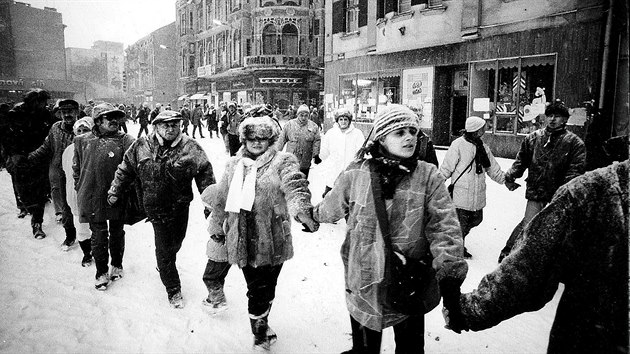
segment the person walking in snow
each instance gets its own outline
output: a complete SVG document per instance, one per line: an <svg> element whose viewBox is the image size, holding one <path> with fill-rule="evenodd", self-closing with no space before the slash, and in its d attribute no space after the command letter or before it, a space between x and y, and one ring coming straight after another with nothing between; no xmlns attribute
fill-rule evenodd
<svg viewBox="0 0 630 354"><path fill-rule="evenodd" d="M356 154L362 146L365 139L364 135L359 129L355 128L352 122L352 114L347 108L340 108L334 112L334 116L336 124L327 132L322 139L320 157L324 162L321 166L325 167L324 179L325 177L325 189L322 198L331 190L337 177L355 158Z"/></svg>
<svg viewBox="0 0 630 354"><path fill-rule="evenodd" d="M504 174L489 148L481 139L486 129L486 122L482 118L471 116L466 119L464 134L452 142L446 154L439 171L445 179L450 179L453 186L452 196L462 232L463 242L473 227L479 226L483 219L483 209L486 204L486 174L497 183L501 184L505 183ZM473 257L464 246L464 257L469 258Z"/></svg>
<svg viewBox="0 0 630 354"><path fill-rule="evenodd" d="M213 136L213 132L215 132L217 138L219 137L218 124L217 117L217 113L213 105L210 105L207 109L206 113L205 114L206 120L209 136L211 139Z"/></svg>
<svg viewBox="0 0 630 354"><path fill-rule="evenodd" d="M224 282L231 263L241 268L247 284L248 309L252 333L254 334L254 348L267 350L277 337L269 327L268 318L275 295L276 283L284 262L292 258L293 254L290 220L293 216L310 231L316 231L319 225L311 218L312 208L308 183L299 171L299 164L292 154L277 151L274 146L280 132L279 124L267 116L245 118L238 129L243 145L235 157L230 158L219 183L206 189L201 198L210 211L208 231L211 236L207 246L208 261L202 278L210 293L203 303L213 312L225 307Z"/></svg>
<svg viewBox="0 0 630 354"><path fill-rule="evenodd" d="M160 103L156 103L156 105L154 109L150 112L149 124L152 124L153 126L153 122L154 120L161 111L161 105ZM148 133L147 134L148 136Z"/></svg>
<svg viewBox="0 0 630 354"><path fill-rule="evenodd" d="M176 266L177 254L186 235L189 217L189 204L193 199L192 182L194 178L200 194L215 181L212 167L204 150L194 139L184 135L181 130L182 115L178 112L165 110L158 115L153 122L155 129L149 136L136 140L125 154L123 162L119 165L108 193L108 202L113 206L123 197L123 193L134 180L139 181L145 211L153 226L155 239L155 252L161 280L165 287L170 305L175 308L184 308L180 279Z"/></svg>
<svg viewBox="0 0 630 354"><path fill-rule="evenodd" d="M72 143L65 148L62 154L61 161L62 168L65 176L65 199L68 206L69 217L72 219L75 230L76 238L83 253L83 257L80 264L84 267L89 267L93 261L91 250L91 233L89 227L89 223L81 222L78 213L77 193L74 188L73 169L72 170L74 151L74 144ZM94 125L91 117L85 117L76 121L73 125L73 132L75 136L78 136L90 133Z"/></svg>
<svg viewBox="0 0 630 354"><path fill-rule="evenodd" d="M188 136L188 127L190 123L191 115L190 109L189 109L187 104L183 104L185 105L181 108L180 113L182 117L182 133Z"/></svg>
<svg viewBox="0 0 630 354"><path fill-rule="evenodd" d="M494 271L483 278L475 290L457 297L458 301L445 308L444 315L448 326L458 333L462 330L481 331L524 312L537 311L553 298L561 282L564 287L549 336L548 353L628 353L629 334L628 299L628 244L630 209L629 183L630 171L626 146L625 161L592 171L573 179L559 188L549 203L527 225L512 251Z"/></svg>
<svg viewBox="0 0 630 354"><path fill-rule="evenodd" d="M301 105L297 111L297 117L287 122L284 126L277 144L277 150L280 151L287 145L286 151L295 155L300 163L300 171L308 178L311 164L311 160L318 164L322 162L319 156L320 151L321 139L319 128L316 123L309 119L310 111L308 105Z"/></svg>
<svg viewBox="0 0 630 354"><path fill-rule="evenodd" d="M193 128L192 135L194 139L195 137L195 132L198 130L201 138L204 138L203 133L202 125L203 113L203 108L202 110L200 103L196 103L191 115L191 121Z"/></svg>
<svg viewBox="0 0 630 354"><path fill-rule="evenodd" d="M561 101L558 100L545 108L546 126L527 135L523 141L520 149L512 166L505 174L505 180L512 183L528 169L528 176L526 182L526 195L527 203L523 219L514 229L501 252L499 258L499 263L508 255L517 239L529 222L551 199L558 188L572 179L584 173L585 165L585 147L583 141L576 135L566 130L566 124L569 117L569 111Z"/></svg>
<svg viewBox="0 0 630 354"><path fill-rule="evenodd" d="M62 251L68 251L76 240L76 230L72 216L72 211L67 202L65 174L62 165L62 155L64 151L72 142L75 136L73 129L74 125L78 118L79 112L79 103L71 99L65 99L59 101L56 105L62 120L54 123L49 132L42 145L28 155L29 161L36 163L49 163L49 170L48 174L51 187L51 194L55 209L61 211L60 218L61 223L65 231L66 237L61 246Z"/></svg>
<svg viewBox="0 0 630 354"><path fill-rule="evenodd" d="M347 230L341 251L345 272L346 300L350 314L353 347L347 353L379 353L383 329L393 326L397 353L424 353L424 315L440 303L440 288L459 288L467 273L467 265L463 257L462 239L455 209L441 176L435 166L421 161L415 156L419 120L415 113L404 105L392 104L378 112L369 143L359 152L358 159L350 164L338 177L333 188L315 208L313 213L315 221L322 223L333 223L347 216ZM418 266L416 276L423 278L421 303L414 309L399 304L395 295L397 288L395 265L400 263Z"/></svg>
<svg viewBox="0 0 630 354"><path fill-rule="evenodd" d="M141 137L143 130L147 136L149 133L148 129L149 119L149 110L148 105L145 101L142 105L138 112L137 116L137 120L138 120L140 124L140 128L138 133L137 138Z"/></svg>
<svg viewBox="0 0 630 354"><path fill-rule="evenodd" d="M227 135L227 139L229 151L230 156L235 156L241 147L241 141L239 137L239 126L243 118L241 114L237 111L236 103L232 101L227 103L227 111L225 115L223 120L225 127Z"/></svg>
<svg viewBox="0 0 630 354"><path fill-rule="evenodd" d="M44 210L50 191L50 185L48 173L48 163L28 162L28 154L36 150L44 142L53 123L52 113L46 109L50 95L46 90L34 89L25 94L23 102L16 105L8 114L8 130L3 136L3 151L8 170L13 177L20 202L23 209L18 216L32 214L31 222L32 234L37 239L44 239L46 235L42 228Z"/></svg>
<svg viewBox="0 0 630 354"><path fill-rule="evenodd" d="M96 290L106 290L111 281L117 280L123 277L123 267L122 263L125 243L124 220L124 211L121 205L109 206L107 192L112 181L118 165L122 162L124 153L131 145L134 140L132 136L119 131L120 120L124 119L125 114L110 103L103 103L94 107L92 111L95 126L91 133L79 136L74 139L75 151L73 159L73 172L74 184L77 195L78 211L80 222L88 222L92 233L92 252L96 267L95 286ZM111 274L108 265L111 253Z"/></svg>

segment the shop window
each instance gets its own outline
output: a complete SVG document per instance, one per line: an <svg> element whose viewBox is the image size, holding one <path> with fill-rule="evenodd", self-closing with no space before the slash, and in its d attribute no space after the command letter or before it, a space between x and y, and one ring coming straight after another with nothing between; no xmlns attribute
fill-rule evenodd
<svg viewBox="0 0 630 354"><path fill-rule="evenodd" d="M298 38L298 31L296 27L291 24L286 24L282 29L282 55L299 55Z"/></svg>
<svg viewBox="0 0 630 354"><path fill-rule="evenodd" d="M411 0L399 0L398 3L398 12L406 12L411 10Z"/></svg>
<svg viewBox="0 0 630 354"><path fill-rule="evenodd" d="M346 32L354 32L358 31L359 25L359 0L347 0L346 11Z"/></svg>
<svg viewBox="0 0 630 354"><path fill-rule="evenodd" d="M268 24L263 30L262 38L263 42L262 55L273 55L278 54L278 37L276 27L272 24Z"/></svg>

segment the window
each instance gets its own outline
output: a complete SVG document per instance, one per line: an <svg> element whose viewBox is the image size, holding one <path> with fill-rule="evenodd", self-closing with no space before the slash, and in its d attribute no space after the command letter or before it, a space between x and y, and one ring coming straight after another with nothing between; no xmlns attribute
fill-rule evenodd
<svg viewBox="0 0 630 354"><path fill-rule="evenodd" d="M358 31L359 25L359 0L347 0L346 11L346 32L353 32Z"/></svg>
<svg viewBox="0 0 630 354"><path fill-rule="evenodd" d="M180 61L181 59L181 72L182 76L187 76L186 63L187 65L187 52L186 48L183 48L181 54Z"/></svg>
<svg viewBox="0 0 630 354"><path fill-rule="evenodd" d="M406 12L411 10L411 0L399 0L398 5L398 11L399 13L404 12Z"/></svg>
<svg viewBox="0 0 630 354"><path fill-rule="evenodd" d="M212 24L212 19L214 19L214 16L212 0L206 0L206 28L209 29L212 27L213 23Z"/></svg>
<svg viewBox="0 0 630 354"><path fill-rule="evenodd" d="M246 39L246 51L245 56L251 56L251 39Z"/></svg>
<svg viewBox="0 0 630 354"><path fill-rule="evenodd" d="M278 54L278 48L279 50L278 42L278 38L276 27L272 24L268 24L263 30L262 39L263 43L262 48L262 55L273 55Z"/></svg>
<svg viewBox="0 0 630 354"><path fill-rule="evenodd" d="M181 13L180 16L180 35L185 35L186 33L187 26L186 15L185 13Z"/></svg>
<svg viewBox="0 0 630 354"><path fill-rule="evenodd" d="M300 53L298 45L298 31L296 27L291 24L286 24L282 29L282 39L281 43L282 45L282 49L281 54L286 55L299 55Z"/></svg>
<svg viewBox="0 0 630 354"><path fill-rule="evenodd" d="M194 55L190 55L189 57L188 55L188 76L196 76L195 57Z"/></svg>
<svg viewBox="0 0 630 354"><path fill-rule="evenodd" d="M196 28L198 33L203 31L204 27L203 22L203 5L200 3L197 7L197 15Z"/></svg>
<svg viewBox="0 0 630 354"><path fill-rule="evenodd" d="M189 31L190 33L194 33L193 28L193 13L192 10L189 14L189 21L188 25Z"/></svg>

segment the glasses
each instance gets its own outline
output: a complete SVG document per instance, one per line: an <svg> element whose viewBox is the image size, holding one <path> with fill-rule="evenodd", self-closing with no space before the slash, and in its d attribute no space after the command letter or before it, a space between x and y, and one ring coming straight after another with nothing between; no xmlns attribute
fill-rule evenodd
<svg viewBox="0 0 630 354"><path fill-rule="evenodd" d="M165 122L163 123L159 123L159 127L160 126L166 129L169 128L173 129L180 128L180 122Z"/></svg>
<svg viewBox="0 0 630 354"><path fill-rule="evenodd" d="M247 138L246 140L250 142L264 142L269 140L266 138L253 137L251 138Z"/></svg>

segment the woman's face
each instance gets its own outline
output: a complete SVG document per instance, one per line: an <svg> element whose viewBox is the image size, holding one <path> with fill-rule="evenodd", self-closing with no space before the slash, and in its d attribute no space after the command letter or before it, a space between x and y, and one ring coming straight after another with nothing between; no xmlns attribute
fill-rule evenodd
<svg viewBox="0 0 630 354"><path fill-rule="evenodd" d="M89 133L92 130L86 125L81 125L75 129L75 135L77 136Z"/></svg>
<svg viewBox="0 0 630 354"><path fill-rule="evenodd" d="M270 141L268 139L264 138L251 137L246 139L246 143L245 144L246 148L250 154L256 157L264 153L268 149L270 145Z"/></svg>
<svg viewBox="0 0 630 354"><path fill-rule="evenodd" d="M350 120L348 117L344 116L340 116L338 119L338 124L341 130L345 130L345 129L349 128L350 124Z"/></svg>
<svg viewBox="0 0 630 354"><path fill-rule="evenodd" d="M412 127L405 127L392 131L380 140L382 145L392 156L403 159L411 157L415 151L417 140L417 129Z"/></svg>

